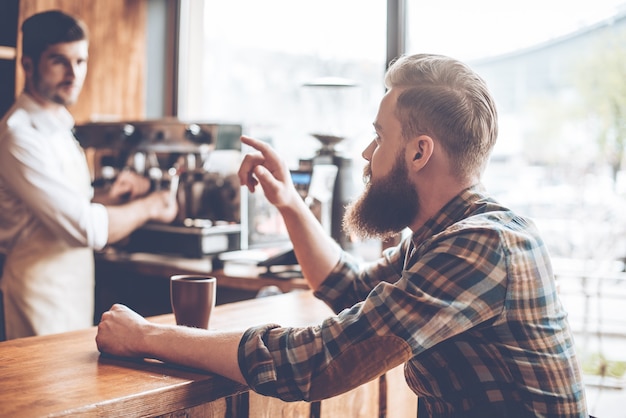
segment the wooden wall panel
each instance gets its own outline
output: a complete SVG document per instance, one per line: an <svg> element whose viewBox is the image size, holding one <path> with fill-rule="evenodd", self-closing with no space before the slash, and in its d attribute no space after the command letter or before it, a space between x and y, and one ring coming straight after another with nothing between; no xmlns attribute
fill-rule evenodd
<svg viewBox="0 0 626 418"><path fill-rule="evenodd" d="M105 1L87 0L20 0L19 27L25 18L37 12L52 9L59 9L81 18L88 25L90 33L89 63L88 72L84 87L78 102L69 109L78 123L101 120L118 119L141 119L145 117L144 100L144 84L146 73L146 52L147 0L109 0ZM22 91L24 81L21 67L19 63L16 78L16 92ZM18 45L21 44L21 32L18 36ZM21 52L18 47L18 64Z"/></svg>

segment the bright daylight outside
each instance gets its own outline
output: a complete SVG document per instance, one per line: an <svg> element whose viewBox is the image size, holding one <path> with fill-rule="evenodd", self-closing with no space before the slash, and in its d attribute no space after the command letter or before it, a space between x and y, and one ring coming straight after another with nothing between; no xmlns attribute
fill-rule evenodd
<svg viewBox="0 0 626 418"><path fill-rule="evenodd" d="M531 0L513 3L494 0L407 0L407 52L436 52L465 60L485 78L496 98L501 126L498 143L484 181L499 200L536 220L551 251L562 300L568 311L585 372L591 414L601 417L626 417L622 404L626 401L626 271L626 155L626 3L622 0L598 0L591 2L560 0ZM361 150L371 139L371 126L383 88L381 81L385 66L386 1L329 0L309 2L239 0L226 2L193 2L186 24L203 28L204 38L190 40L182 63L180 117L230 120L242 123L247 133L264 138L278 146L295 169L299 160L311 157L321 145L310 134L332 126L344 139L337 147L353 164L354 184L360 186ZM352 88L338 88L324 99L305 87L325 76L350 81ZM285 14L294 17L286 23Z"/></svg>
<svg viewBox="0 0 626 418"><path fill-rule="evenodd" d="M626 299L626 170L624 153L626 142L626 4L622 1L573 2L559 1L528 1L519 6L488 0L465 2L448 0L422 7L412 1L409 51L429 50L465 59L487 80L498 102L500 129L498 143L484 180L487 187L502 201L533 218L540 228L550 249L563 303L568 311L585 373L590 413L602 417L626 417L626 413L619 407L626 399L626 318L623 307Z"/></svg>

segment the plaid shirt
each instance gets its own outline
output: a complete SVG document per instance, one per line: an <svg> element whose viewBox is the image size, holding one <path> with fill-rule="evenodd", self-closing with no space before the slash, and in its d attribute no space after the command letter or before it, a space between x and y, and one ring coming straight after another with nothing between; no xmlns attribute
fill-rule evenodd
<svg viewBox="0 0 626 418"><path fill-rule="evenodd" d="M587 410L583 385L566 314L558 298L553 274L547 250L534 225L482 194L478 186L463 192L452 200L434 217L397 247L387 250L379 261L361 270L347 253L315 294L333 308L337 315L326 319L321 325L307 328L281 328L277 324L248 329L240 343L239 354L240 367L250 387L260 393L286 400L312 400L333 396L351 389L404 362L407 382L433 417L587 417Z"/></svg>

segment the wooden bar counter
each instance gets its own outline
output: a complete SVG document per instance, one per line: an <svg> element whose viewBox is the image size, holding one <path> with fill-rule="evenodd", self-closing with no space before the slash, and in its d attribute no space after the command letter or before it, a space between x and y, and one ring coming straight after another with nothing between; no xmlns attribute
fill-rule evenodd
<svg viewBox="0 0 626 418"><path fill-rule="evenodd" d="M243 386L220 376L151 360L133 360L112 358L100 355L95 344L96 327L84 330L54 335L11 340L0 343L0 417L143 417L150 416L173 417L342 417L416 417L416 398L405 385L401 368L394 369L386 374L345 394L320 402L285 402L256 394ZM232 329L244 329L250 326L271 322L287 326L302 326L316 324L332 313L328 307L314 297L310 291L295 291L286 294L216 306L211 318L211 328ZM154 322L174 323L173 314L148 318Z"/></svg>
<svg viewBox="0 0 626 418"><path fill-rule="evenodd" d="M274 286L284 293L297 289L304 290L310 289L305 279L300 276L286 279L268 276L260 276L256 273L244 272L232 274L220 268L216 269L210 259L194 259L146 253L134 253L130 254L113 251L96 253L96 278L94 323L98 323L102 313L110 308L113 303L123 303L145 316L153 316L171 313L169 290L169 276L176 274L209 275L217 277L218 286L217 305L250 299L254 298L260 290L269 286Z"/></svg>

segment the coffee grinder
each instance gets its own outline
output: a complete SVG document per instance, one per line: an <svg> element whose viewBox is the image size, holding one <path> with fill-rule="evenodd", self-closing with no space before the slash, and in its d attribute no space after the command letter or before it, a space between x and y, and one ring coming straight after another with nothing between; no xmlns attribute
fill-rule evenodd
<svg viewBox="0 0 626 418"><path fill-rule="evenodd" d="M305 91L308 108L306 112L310 119L309 128L310 135L317 139L321 144L314 157L310 159L300 160L300 168L304 170L312 170L315 165L333 165L337 167L337 173L333 191L330 227L331 236L346 250L350 250L353 244L349 236L343 231L342 222L346 207L354 197L356 191L354 176L353 160L341 150L341 144L347 137L348 125L351 121L350 114L358 105L358 85L352 80L336 77L322 77L302 85Z"/></svg>

